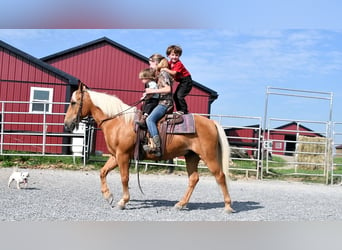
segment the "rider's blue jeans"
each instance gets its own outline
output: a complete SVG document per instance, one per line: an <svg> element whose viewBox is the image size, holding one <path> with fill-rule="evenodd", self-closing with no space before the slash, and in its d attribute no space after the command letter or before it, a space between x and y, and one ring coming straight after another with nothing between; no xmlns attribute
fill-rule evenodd
<svg viewBox="0 0 342 250"><path fill-rule="evenodd" d="M149 116L147 117L146 122L148 129L152 138L157 135L159 135L156 123L163 117L167 110L167 108L165 105L159 104L158 104L153 110Z"/></svg>

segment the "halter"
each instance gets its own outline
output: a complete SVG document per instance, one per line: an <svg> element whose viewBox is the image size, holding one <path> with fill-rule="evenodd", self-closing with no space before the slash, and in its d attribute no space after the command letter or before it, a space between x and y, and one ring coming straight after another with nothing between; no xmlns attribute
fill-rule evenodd
<svg viewBox="0 0 342 250"><path fill-rule="evenodd" d="M79 107L76 118L76 129L80 128L79 127L79 124L81 120L81 115L83 104L84 91L82 87L81 89L81 98L80 102Z"/></svg>

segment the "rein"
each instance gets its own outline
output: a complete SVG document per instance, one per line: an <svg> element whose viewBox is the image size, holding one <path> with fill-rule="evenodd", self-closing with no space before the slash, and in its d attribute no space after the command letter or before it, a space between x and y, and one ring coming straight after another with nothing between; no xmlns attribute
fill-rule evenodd
<svg viewBox="0 0 342 250"><path fill-rule="evenodd" d="M124 110L123 110L111 117L104 119L101 121L100 122L98 126L101 127L101 125L105 122L109 120L111 120L117 117L122 115L127 111L137 105L141 102L145 100L144 99L140 99L140 100L134 103L129 105L130 107Z"/></svg>

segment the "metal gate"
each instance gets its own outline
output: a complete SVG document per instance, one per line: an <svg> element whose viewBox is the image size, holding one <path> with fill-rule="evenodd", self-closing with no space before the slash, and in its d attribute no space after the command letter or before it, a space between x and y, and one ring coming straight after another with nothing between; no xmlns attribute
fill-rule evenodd
<svg viewBox="0 0 342 250"><path fill-rule="evenodd" d="M333 160L331 166L331 184L334 184L334 180L338 178L339 178L340 184L342 184L342 172L337 172L336 169L342 169L342 122L333 122L333 143L332 141L333 149Z"/></svg>
<svg viewBox="0 0 342 250"><path fill-rule="evenodd" d="M305 175L325 177L327 183L328 183L333 162L333 142L332 117L333 95L331 92L323 92L270 87L267 86L265 104L264 127L264 140L272 141L272 147L266 148L266 151L278 156L284 160L280 163L276 163L267 157L263 165L266 174L270 174L274 173L284 175ZM275 104L286 101L285 110ZM307 111L310 107L313 112L300 112L304 106ZM291 126L282 126L284 123ZM271 100L272 95L276 98Z"/></svg>
<svg viewBox="0 0 342 250"><path fill-rule="evenodd" d="M66 113L54 113L42 112L33 114L27 111L27 107L31 103L26 101L0 101L0 155L33 156L56 156L61 157L74 155L73 149L76 149L78 156L82 157L84 166L90 151L89 147L92 136L91 132L87 124L85 130L72 133L66 132L64 130L63 118ZM52 102L54 103L45 103L45 105L51 105L64 108L69 103ZM77 145L73 145L73 141L77 141ZM57 108L55 110L61 110Z"/></svg>

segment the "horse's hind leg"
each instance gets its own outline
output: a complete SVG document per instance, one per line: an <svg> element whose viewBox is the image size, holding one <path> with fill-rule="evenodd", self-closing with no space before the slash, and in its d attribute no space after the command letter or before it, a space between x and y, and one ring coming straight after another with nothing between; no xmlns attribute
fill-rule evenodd
<svg viewBox="0 0 342 250"><path fill-rule="evenodd" d="M101 191L103 195L103 196L109 203L112 207L113 199L114 201L113 196L108 187L106 178L109 172L115 168L116 166L117 168L117 161L115 157L111 155L105 164L101 169L100 171L101 187Z"/></svg>
<svg viewBox="0 0 342 250"><path fill-rule="evenodd" d="M180 209L185 208L189 201L195 187L199 180L198 168L198 164L200 159L198 155L193 152L191 152L186 155L185 156L186 164L188 175L188 187L183 197L175 206L175 208Z"/></svg>
<svg viewBox="0 0 342 250"><path fill-rule="evenodd" d="M230 195L228 189L227 182L226 178L228 178L224 173L221 168L220 165L217 160L207 160L206 163L208 167L208 168L214 176L216 180L216 181L220 187L223 194L225 207L224 210L228 213L234 212L234 211L231 207L231 200Z"/></svg>

